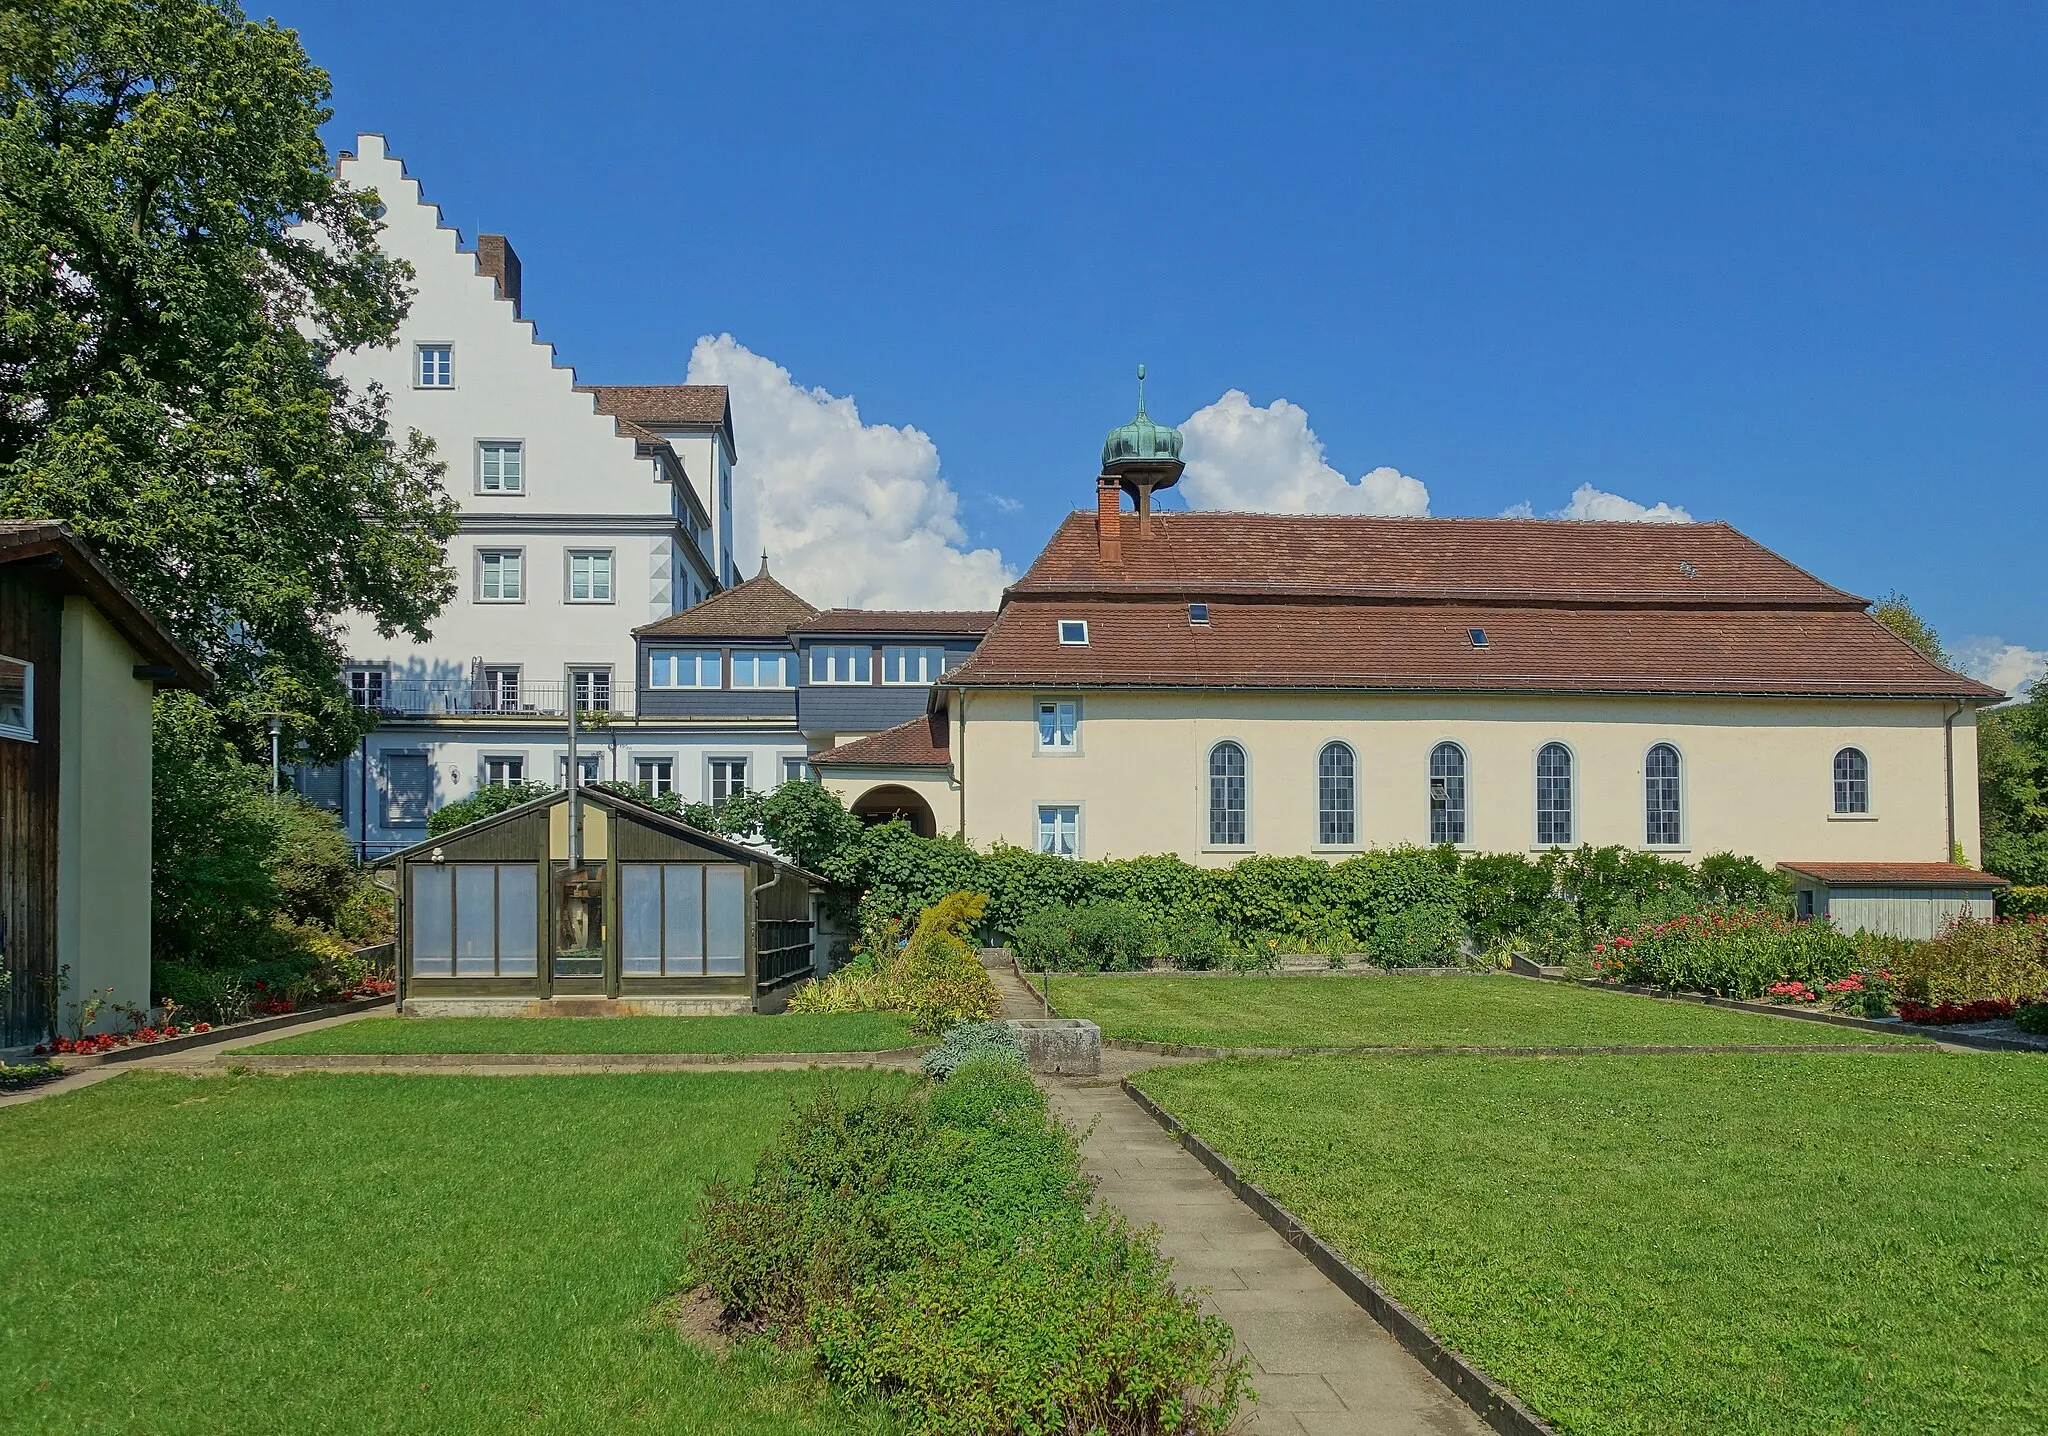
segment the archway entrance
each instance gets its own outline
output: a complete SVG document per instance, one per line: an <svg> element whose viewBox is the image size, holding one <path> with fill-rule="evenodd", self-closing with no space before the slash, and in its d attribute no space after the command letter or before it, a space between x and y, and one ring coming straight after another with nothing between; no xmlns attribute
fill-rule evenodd
<svg viewBox="0 0 2048 1436"><path fill-rule="evenodd" d="M937 832L934 814L925 799L913 790L899 785L887 785L868 790L850 806L851 813L869 825L878 825L899 818L907 823L921 837L935 837Z"/></svg>

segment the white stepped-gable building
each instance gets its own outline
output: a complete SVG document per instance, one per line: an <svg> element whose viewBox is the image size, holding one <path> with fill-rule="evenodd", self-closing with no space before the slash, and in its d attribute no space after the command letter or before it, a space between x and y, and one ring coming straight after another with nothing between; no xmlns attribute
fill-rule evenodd
<svg viewBox="0 0 2048 1436"><path fill-rule="evenodd" d="M338 164L345 183L376 190L384 206L383 247L413 265L415 297L394 346L347 353L335 362L352 386L384 389L395 433L414 429L432 438L461 517L448 553L460 586L425 644L380 637L367 622L349 626L349 684L358 702L384 718L349 763L302 776L307 792L340 813L349 832L368 851L390 850L423 837L426 813L489 782L560 781L566 772L567 707L609 715L580 747L585 776L648 781L691 800L709 796L709 756L741 762L755 786L807 746L791 719L640 723L634 629L677 613L738 582L733 525L734 432L725 388L710 385L582 386L521 312L521 262L503 236L481 235L469 250L378 135L363 135Z"/></svg>

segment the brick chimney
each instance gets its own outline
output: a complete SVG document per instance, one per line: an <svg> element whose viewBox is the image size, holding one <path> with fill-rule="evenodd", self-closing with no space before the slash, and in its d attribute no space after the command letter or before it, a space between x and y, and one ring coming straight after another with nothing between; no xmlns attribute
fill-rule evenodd
<svg viewBox="0 0 2048 1436"><path fill-rule="evenodd" d="M1122 490L1119 480L1108 475L1098 477L1097 529L1100 562L1107 567L1121 567L1121 508Z"/></svg>
<svg viewBox="0 0 2048 1436"><path fill-rule="evenodd" d="M521 291L521 264L505 235L478 234L476 251L478 270L495 281L499 297L511 300L516 318L520 313Z"/></svg>

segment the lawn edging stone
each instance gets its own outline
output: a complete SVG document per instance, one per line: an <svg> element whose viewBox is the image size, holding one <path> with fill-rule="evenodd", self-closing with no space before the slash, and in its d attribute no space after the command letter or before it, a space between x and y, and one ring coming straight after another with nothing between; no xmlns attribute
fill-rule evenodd
<svg viewBox="0 0 2048 1436"><path fill-rule="evenodd" d="M236 1041L295 1026L369 1011L395 1002L389 994L358 998L217 1027L204 1032L123 1047L96 1054L60 1054L49 1059L70 1071L176 1053Z"/></svg>
<svg viewBox="0 0 2048 1436"><path fill-rule="evenodd" d="M685 1070L706 1067L786 1066L856 1067L913 1063L933 1048L927 1045L873 1051L769 1053L581 1053L559 1052L533 1053L308 1053L268 1054L238 1050L216 1055L215 1063L227 1062L256 1073L283 1073L358 1070L468 1069L477 1067L550 1069L603 1067L637 1071Z"/></svg>
<svg viewBox="0 0 2048 1436"><path fill-rule="evenodd" d="M1128 1097L1218 1178L1228 1190L1309 1261L1342 1292L1383 1327L1440 1382L1501 1436L1559 1436L1556 1430L1523 1405L1509 1391L1435 1336L1425 1322L1259 1187L1245 1179L1230 1162L1127 1078L1120 1085Z"/></svg>

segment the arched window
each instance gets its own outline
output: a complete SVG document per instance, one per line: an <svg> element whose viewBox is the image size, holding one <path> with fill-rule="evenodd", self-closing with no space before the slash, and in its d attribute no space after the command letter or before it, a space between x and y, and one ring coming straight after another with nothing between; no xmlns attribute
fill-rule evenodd
<svg viewBox="0 0 2048 1436"><path fill-rule="evenodd" d="M1456 743L1445 742L1438 745L1431 751L1429 763L1429 786L1430 840L1432 844L1463 844L1467 841L1466 800L1466 756Z"/></svg>
<svg viewBox="0 0 2048 1436"><path fill-rule="evenodd" d="M1572 755L1563 744L1551 743L1540 749L1536 764L1536 797L1537 843L1542 846L1569 845L1573 840L1574 821Z"/></svg>
<svg viewBox="0 0 2048 1436"><path fill-rule="evenodd" d="M1321 846L1350 846L1356 842L1356 765L1353 750L1343 742L1331 742L1322 748L1318 761L1318 841Z"/></svg>
<svg viewBox="0 0 2048 1436"><path fill-rule="evenodd" d="M1850 747L1840 750L1835 756L1833 765L1834 785L1834 811L1838 814L1866 814L1870 811L1869 770L1867 757L1860 749Z"/></svg>
<svg viewBox="0 0 2048 1436"><path fill-rule="evenodd" d="M1209 842L1210 846L1243 846L1247 840L1247 767L1244 749L1234 741L1218 743L1211 751L1209 762Z"/></svg>
<svg viewBox="0 0 2048 1436"><path fill-rule="evenodd" d="M1682 841L1682 822L1680 784L1681 759L1674 745L1659 743L1648 750L1645 759L1645 841L1647 846L1678 846Z"/></svg>

